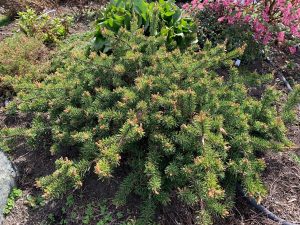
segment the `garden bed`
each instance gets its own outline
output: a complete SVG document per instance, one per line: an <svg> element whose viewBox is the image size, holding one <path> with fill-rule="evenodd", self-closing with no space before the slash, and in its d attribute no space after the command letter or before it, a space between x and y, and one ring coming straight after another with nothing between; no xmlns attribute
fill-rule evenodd
<svg viewBox="0 0 300 225"><path fill-rule="evenodd" d="M119 224L123 220L129 221L138 215L138 205L141 203L138 197L132 197L127 208L115 208L111 202L122 177L122 172L117 172L115 178L108 183L99 181L95 175L89 175L85 182L84 189L68 194L74 196L74 202L71 206L66 206L66 196L63 200L52 201L32 208L28 200L28 196L37 196L42 194L40 190L35 187L35 179L48 174L54 171L54 164L56 157L51 156L46 146L41 145L38 149L32 150L26 145L25 140L20 140L18 147L11 154L12 161L19 170L18 187L23 190L23 197L16 201L16 205L12 211L6 218L3 225L16 225L14 224L38 225L43 221L47 224L51 224L52 217L57 221L67 221L67 224L81 224L86 215L86 209L91 203L94 211L90 224L95 224L105 216L101 214L101 207L106 209L108 214L112 215L113 219L106 224ZM289 139L295 142L296 147L280 154L269 152L261 157L265 159L267 167L263 174L263 182L267 187L268 195L261 203L282 218L292 222L300 221L299 204L300 190L299 186L300 180L300 163L294 160L295 155L300 156L299 144L300 136L300 128L298 123L289 127L288 131L289 135ZM222 224L233 225L275 225L277 223L269 219L252 207L246 199L238 195L236 201L236 205L228 218L216 221L216 225ZM175 224L190 225L194 224L191 215L192 209L187 208L182 211L181 204L174 203L173 206L165 208L157 215L161 223L165 225L171 225ZM15 127L19 126L24 127L31 120L23 116L8 118L1 111L0 118L0 125L7 125ZM117 214L120 213L124 216L118 220ZM284 85L279 83L279 88L286 89ZM298 109L298 119L300 114ZM70 215L76 215L74 218Z"/></svg>
<svg viewBox="0 0 300 225"><path fill-rule="evenodd" d="M134 225L136 220L140 215L140 209L143 202L142 198L135 194L131 194L128 198L128 203L124 206L116 207L113 200L123 179L128 175L128 165L125 165L126 155L121 163L123 167L116 168L112 174L112 179L101 181L92 169L87 173L83 180L82 188L72 191L68 189L61 199L47 200L42 197L43 193L37 186L36 180L53 173L57 169L54 162L61 157L50 153L51 140L47 136L42 138L34 148L29 146L26 139L21 137L15 139L14 147L9 154L12 162L18 168L19 176L17 182L17 187L22 190L22 196L16 200L15 205L5 219L3 225L13 225L17 224L32 225L60 224L71 225L83 224L112 225ZM267 196L259 201L265 207L283 219L295 223L300 223L300 114L300 107L298 107L297 116L297 123L288 126L288 137L295 145L279 153L268 151L261 153L254 157L265 159L266 167L262 175L262 180L267 190ZM295 76L295 72L299 71L300 62L296 55L292 56L292 65L285 66L287 60L283 50L274 57L274 68L258 59L259 63L246 66L246 71L255 71L261 74L275 70L274 80L267 83L286 93L276 105L277 112L287 99L288 88L276 77L276 72L281 71L288 76L292 86L299 82L299 77ZM225 218L214 218L214 225L273 225L277 224L252 207L247 200L238 193L235 200L236 204ZM156 208L155 220L162 225L195 225L195 212L199 207L184 206L177 196L171 194L171 205ZM19 113L9 117L0 108L0 129L5 127L16 128L29 128L32 124L32 113L27 114ZM87 13L75 22L75 26L71 27L69 33L74 34L86 33L89 27L86 17L93 17L94 13ZM16 21L0 28L0 42L16 28ZM247 91L255 99L260 99L265 88L265 83ZM78 157L78 149L69 146L60 154L71 159ZM81 54L73 50L72 54L63 52L55 62L56 64L65 63L67 57L73 56L76 63L76 56ZM60 9L56 9L58 14L74 13L73 8L63 5ZM229 79L228 71L222 67L216 72L226 80ZM52 53L61 50L49 45L49 58ZM122 75L122 66L112 68ZM226 131L221 127L221 135L227 136ZM101 51L107 49L106 46L102 46ZM38 89L40 84L37 80L36 85ZM42 62L41 56L36 60ZM99 32L97 37L103 38ZM126 77L125 82L131 79ZM74 49L71 45L67 48ZM46 68L52 71L52 67ZM1 102L0 107L5 104ZM43 56L48 54L43 52ZM69 113L65 109L64 113ZM173 43L168 46L172 47Z"/></svg>

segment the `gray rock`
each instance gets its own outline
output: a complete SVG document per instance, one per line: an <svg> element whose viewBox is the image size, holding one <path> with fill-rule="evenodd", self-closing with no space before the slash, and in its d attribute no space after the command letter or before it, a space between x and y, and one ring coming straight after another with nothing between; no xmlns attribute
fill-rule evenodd
<svg viewBox="0 0 300 225"><path fill-rule="evenodd" d="M12 188L15 184L15 179L17 175L17 173L14 168L13 166L4 153L0 150L0 224L2 224L3 220L3 211L5 207L7 200L8 197Z"/></svg>

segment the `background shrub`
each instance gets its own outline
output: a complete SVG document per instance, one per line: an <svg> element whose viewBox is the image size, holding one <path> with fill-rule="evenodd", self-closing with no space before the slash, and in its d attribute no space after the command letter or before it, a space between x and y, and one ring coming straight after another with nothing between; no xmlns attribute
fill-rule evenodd
<svg viewBox="0 0 300 225"><path fill-rule="evenodd" d="M189 3L184 4L183 8L189 12L202 14L206 9L210 12L216 12L218 22L230 27L238 25L242 23L246 25L250 28L252 34L251 36L258 42L268 47L274 45L285 46L289 48L290 53L294 54L297 50L297 46L299 42L300 34L300 1L281 0L283 1L271 0L254 1L252 0L224 0L208 1L194 0Z"/></svg>
<svg viewBox="0 0 300 225"><path fill-rule="evenodd" d="M212 41L213 45L222 44L226 42L226 48L230 51L244 46L246 47L244 53L241 57L242 61L250 62L261 59L263 55L264 46L260 43L255 40L253 34L252 29L250 25L242 22L236 22L235 24L229 25L226 23L222 23L217 20L222 16L217 12L213 11L209 9L204 9L193 14L198 21L198 40L201 48L202 48L207 40Z"/></svg>
<svg viewBox="0 0 300 225"><path fill-rule="evenodd" d="M71 16L66 16L63 18L52 18L46 14L39 15L32 9L27 9L27 11L19 12L19 18L18 22L21 30L28 36L36 36L42 39L46 43L53 43L57 42L62 39L65 38L68 33L72 20Z"/></svg>
<svg viewBox="0 0 300 225"><path fill-rule="evenodd" d="M28 37L23 34L16 34L11 37L5 39L4 41L0 42L0 90L1 102L5 99L11 97L13 90L11 85L11 81L17 82L21 79L25 78L28 80L37 81L43 78L47 69L49 65L47 62L49 55L49 53L41 40L33 37Z"/></svg>
<svg viewBox="0 0 300 225"><path fill-rule="evenodd" d="M162 0L158 2L153 2L149 3L144 0L112 0L110 4L107 5L105 10L101 14L96 23L96 30L93 50L107 52L111 49L111 44L105 37L104 33L106 29L117 33L120 28L123 27L130 30L130 23L136 16L137 18L139 27L144 29L144 34L154 36L166 36L167 46L170 50L178 45L182 50L194 42L198 42L195 34L196 30L196 27L194 23L190 18L183 14L183 11L175 5L174 1L170 0L166 1Z"/></svg>
<svg viewBox="0 0 300 225"><path fill-rule="evenodd" d="M168 51L166 45L166 37L145 36L137 23L131 23L129 32L124 28L120 28L117 34L111 33L103 34L111 44L111 51L109 55L92 53L86 58L87 41L78 40L72 43L68 54L60 55L60 63L56 63L53 67L54 74L46 78L38 87L30 83L25 84L32 87L30 91L26 89L20 91L16 101L9 105L8 110L16 109L35 115L30 129L22 133L34 142L38 142L46 135L51 145L50 153L63 156L56 164L56 172L37 181L37 185L43 189L47 197L57 197L62 195L66 190L80 188L87 171L92 170L102 179L110 179L114 174L114 170L119 167L128 174L121 185L115 199L115 205L124 205L130 193L138 194L144 201L141 213L140 224L148 224L152 219L156 206L160 204L168 204L174 194L190 205L198 205L201 200L200 217L205 215L205 221L209 221L208 215L226 216L232 204L236 185L240 182L247 192L253 196L264 196L265 190L260 179L260 173L264 168L264 161L255 155L260 152L270 149L280 149L290 143L285 135L286 130L283 122L275 107L280 93L268 86L260 99L249 97L246 84L249 80L249 74L239 74L238 70L232 66L232 59L241 54L241 49L227 53L224 46L211 47L211 43L206 43L200 52L188 50L183 53L178 50ZM267 84L271 76L255 75L255 83L263 87ZM221 69L228 72L226 80L216 72ZM290 100L288 110L293 108Z"/></svg>

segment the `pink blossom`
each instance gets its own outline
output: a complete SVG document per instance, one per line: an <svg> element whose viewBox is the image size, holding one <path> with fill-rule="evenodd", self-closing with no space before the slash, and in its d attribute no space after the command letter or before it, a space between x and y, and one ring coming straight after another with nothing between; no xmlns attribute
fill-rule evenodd
<svg viewBox="0 0 300 225"><path fill-rule="evenodd" d="M236 19L240 19L242 15L242 12L238 12L235 16Z"/></svg>
<svg viewBox="0 0 300 225"><path fill-rule="evenodd" d="M241 23L248 25L253 33L253 37L258 41L264 44L274 44L276 40L280 43L288 45L288 43L298 41L299 43L300 35L300 0L260 0L260 4L254 4L252 0L203 0L191 0L192 2L183 6L184 9L188 9L192 12L199 12L205 9L216 12L218 16L218 22L223 23L227 22L228 26ZM295 52L295 46L288 46L291 53ZM279 29L284 30L280 32L274 32Z"/></svg>
<svg viewBox="0 0 300 225"><path fill-rule="evenodd" d="M185 3L182 7L184 10L188 10L189 8L189 3Z"/></svg>
<svg viewBox="0 0 300 225"><path fill-rule="evenodd" d="M259 33L263 33L266 29L264 25L257 19L253 22L255 23L253 24L255 32Z"/></svg>
<svg viewBox="0 0 300 225"><path fill-rule="evenodd" d="M290 30L292 34L293 35L297 37L300 37L299 29L298 26L292 26L291 25Z"/></svg>
<svg viewBox="0 0 300 225"><path fill-rule="evenodd" d="M290 3L286 6L288 7L283 8L283 11L282 9L283 16L282 21L284 25L289 25L289 24L291 20L291 12L292 4Z"/></svg>
<svg viewBox="0 0 300 225"><path fill-rule="evenodd" d="M284 42L285 38L285 32L282 31L278 33L277 40L280 42Z"/></svg>
<svg viewBox="0 0 300 225"><path fill-rule="evenodd" d="M228 20L228 24L230 24L230 25L234 24L234 18L233 17L229 17Z"/></svg>
<svg viewBox="0 0 300 225"><path fill-rule="evenodd" d="M244 21L245 23L249 23L251 19L251 16L248 15L244 17Z"/></svg>
<svg viewBox="0 0 300 225"><path fill-rule="evenodd" d="M289 50L291 54L295 54L297 50L298 49L294 46L290 46L292 47L289 47Z"/></svg>
<svg viewBox="0 0 300 225"><path fill-rule="evenodd" d="M219 18L218 17L218 22L223 22L224 21L226 17L224 16Z"/></svg>
<svg viewBox="0 0 300 225"><path fill-rule="evenodd" d="M253 3L253 0L245 0L244 3L245 6L248 6Z"/></svg>
<svg viewBox="0 0 300 225"><path fill-rule="evenodd" d="M264 36L263 40L263 44L266 45L269 43L272 38L270 33L268 33Z"/></svg>
<svg viewBox="0 0 300 225"><path fill-rule="evenodd" d="M204 9L204 7L202 3L199 3L198 6L199 11L200 10Z"/></svg>
<svg viewBox="0 0 300 225"><path fill-rule="evenodd" d="M264 21L269 22L270 18L269 20L269 16L267 12L265 11L262 12L262 17Z"/></svg>
<svg viewBox="0 0 300 225"><path fill-rule="evenodd" d="M192 0L191 4L193 5L191 6L195 8L197 6L198 0Z"/></svg>

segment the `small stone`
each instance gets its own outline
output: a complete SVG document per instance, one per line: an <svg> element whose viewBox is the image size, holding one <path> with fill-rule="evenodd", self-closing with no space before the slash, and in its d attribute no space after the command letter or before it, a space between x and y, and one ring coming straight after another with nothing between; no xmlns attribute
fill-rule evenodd
<svg viewBox="0 0 300 225"><path fill-rule="evenodd" d="M17 175L17 173L13 167L11 163L6 156L0 149L0 225L3 221L3 211L6 205L7 199L11 191L11 190L15 185L15 179Z"/></svg>

